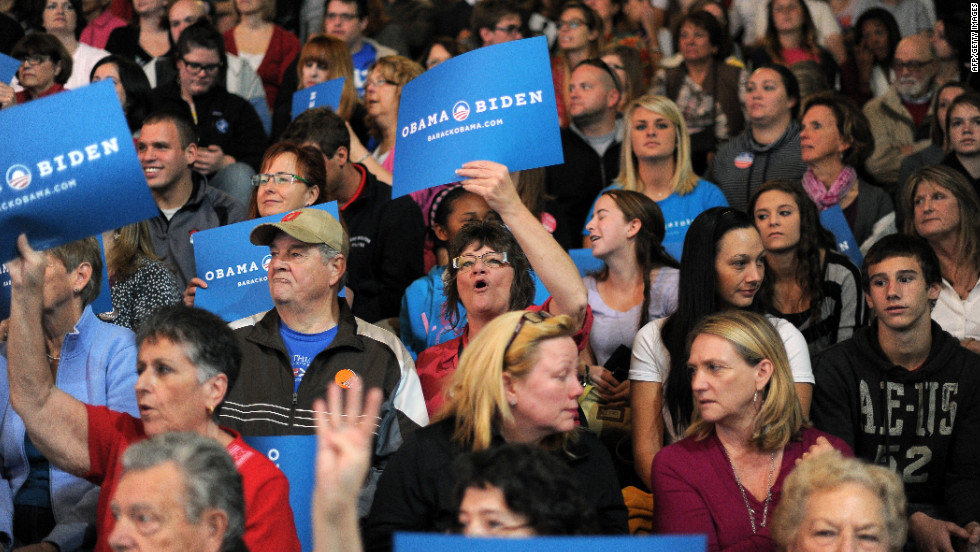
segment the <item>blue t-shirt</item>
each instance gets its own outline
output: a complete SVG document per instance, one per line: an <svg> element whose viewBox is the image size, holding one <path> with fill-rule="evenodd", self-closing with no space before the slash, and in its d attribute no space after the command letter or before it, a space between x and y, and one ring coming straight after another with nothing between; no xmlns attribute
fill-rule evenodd
<svg viewBox="0 0 980 552"><path fill-rule="evenodd" d="M363 98L366 85L367 76L370 68L377 58L377 52L373 45L365 41L362 41L362 47L357 53L353 54L352 58L354 69L354 83L359 95Z"/></svg>
<svg viewBox="0 0 980 552"><path fill-rule="evenodd" d="M663 244L668 253L680 262L684 240L689 226L698 215L709 208L719 206L728 206L728 202L722 191L715 185L701 178L692 192L683 196L674 193L657 203L663 214L666 226L666 232ZM621 188L616 183L604 188L601 193L610 190ZM586 226L593 216L594 202L586 219ZM583 235L588 235L588 231L583 228Z"/></svg>
<svg viewBox="0 0 980 552"><path fill-rule="evenodd" d="M314 357L330 345L337 334L337 325L326 331L314 334L304 334L291 329L284 323L280 321L280 333L289 355L294 377L294 392L298 391L299 385Z"/></svg>

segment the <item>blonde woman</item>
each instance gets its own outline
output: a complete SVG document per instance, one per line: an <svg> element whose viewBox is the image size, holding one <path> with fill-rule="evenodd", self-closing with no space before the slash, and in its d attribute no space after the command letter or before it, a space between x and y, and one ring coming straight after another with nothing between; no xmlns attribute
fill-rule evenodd
<svg viewBox="0 0 980 552"><path fill-rule="evenodd" d="M411 434L388 465L380 480L364 533L368 550L390 546L391 535L397 531L446 532L456 524L456 511L452 491L455 484L452 467L457 458L466 452L486 450L507 443L525 443L551 450L569 464L599 517L600 530L609 533L626 533L626 511L609 455L595 435L578 429L578 399L584 391L578 379L578 352L573 338L577 324L567 315L552 316L541 311L516 311L499 315L482 330L466 348L446 392L446 402L434 423Z"/></svg>
<svg viewBox="0 0 980 552"><path fill-rule="evenodd" d="M676 259L681 260L684 239L690 222L708 208L728 205L724 195L718 187L694 174L691 163L691 150L688 130L682 114L674 102L663 96L647 94L634 101L626 108L622 151L631 153L622 155L620 173L612 185L603 190L623 189L642 193L657 203L664 216L667 230L662 244L669 254ZM583 247L592 248L588 232L584 231ZM592 220L591 211L586 220Z"/></svg>
<svg viewBox="0 0 980 552"><path fill-rule="evenodd" d="M654 510L654 530L659 533L699 533L707 535L709 552L739 546L755 550L776 550L770 531L771 516L780 501L783 482L798 460L833 448L851 454L850 449L843 441L809 427L796 395L787 355L778 333L763 316L742 310L730 310L709 315L696 326L688 339L688 365L695 402L694 416L684 439L661 450L653 460L652 489L660 507Z"/></svg>

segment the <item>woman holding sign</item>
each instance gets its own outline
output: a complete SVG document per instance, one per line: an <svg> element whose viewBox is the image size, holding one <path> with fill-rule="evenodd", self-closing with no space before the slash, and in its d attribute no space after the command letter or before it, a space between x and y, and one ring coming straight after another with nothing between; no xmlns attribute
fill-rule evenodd
<svg viewBox="0 0 980 552"><path fill-rule="evenodd" d="M808 167L802 179L803 188L821 211L836 206L840 206L862 255L882 236L896 232L894 208L890 196L879 187L861 182L856 170L873 148L874 140L868 120L848 98L832 93L813 95L806 100L802 112L802 129L800 133L801 157Z"/></svg>
<svg viewBox="0 0 980 552"><path fill-rule="evenodd" d="M470 341L496 317L506 312L530 307L535 294L535 285L529 270L534 270L551 296L540 309L556 315L565 314L572 316L578 344L583 347L591 322L586 289L573 262L538 220L522 203L506 167L489 161L466 163L456 174L463 178L466 190L481 196L502 221L488 219L464 224L449 245L450 262L445 275L446 313L451 323L458 324L458 304L465 306L467 321L461 336L424 350L420 353L416 364L428 410L435 414L445 402L443 391L449 376L456 370L461 353Z"/></svg>
<svg viewBox="0 0 980 552"><path fill-rule="evenodd" d="M95 238L87 238L54 248L38 255L44 270L38 275L44 282L36 297L43 305L38 332L43 338L43 350L38 350L35 360L50 372L53 386L79 400L133 414L137 414L137 400L132 390L137 376L135 369L137 352L133 332L100 321L89 306L99 294L102 270L102 254ZM8 543L7 549L44 542L66 552L92 545L86 541L86 531L94 531L94 527L83 521L95 517L100 488L55 466L36 450L34 439L25 435L24 421L12 410L8 392L7 343L0 355L0 512L0 543Z"/></svg>
<svg viewBox="0 0 980 552"><path fill-rule="evenodd" d="M15 45L11 53L12 57L22 62L17 72L17 79L23 90L15 93L14 88L0 81L0 108L5 108L63 91L64 85L71 75L73 64L71 57L57 38L47 33L34 33L26 36Z"/></svg>
<svg viewBox="0 0 980 552"><path fill-rule="evenodd" d="M764 311L793 323L802 333L808 344L811 356L834 344L851 337L854 329L867 323L861 291L861 273L847 256L836 251L836 241L832 233L821 225L816 206L799 184L787 181L771 181L762 185L750 199L748 211L761 235L766 252L765 261L768 278L764 279L758 292L759 302Z"/></svg>

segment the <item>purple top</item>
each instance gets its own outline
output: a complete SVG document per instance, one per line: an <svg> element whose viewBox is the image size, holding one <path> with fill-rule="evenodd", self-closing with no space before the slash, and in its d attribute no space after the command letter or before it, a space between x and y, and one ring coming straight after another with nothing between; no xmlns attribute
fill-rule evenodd
<svg viewBox="0 0 980 552"><path fill-rule="evenodd" d="M657 498L654 510L654 529L656 533L675 534L707 534L707 551L774 551L778 548L770 533L770 523L775 509L779 502L784 481L795 466L795 462L822 436L827 438L834 447L848 457L854 456L849 446L842 440L811 428L802 431L802 441L791 442L785 446L778 476L772 487L772 500L769 507L766 527L757 526L758 533L753 535L748 513L731 466L716 435L698 441L689 437L662 449L654 458L652 476L653 496ZM757 525L761 520L764 504L747 491L746 496L757 513Z"/></svg>

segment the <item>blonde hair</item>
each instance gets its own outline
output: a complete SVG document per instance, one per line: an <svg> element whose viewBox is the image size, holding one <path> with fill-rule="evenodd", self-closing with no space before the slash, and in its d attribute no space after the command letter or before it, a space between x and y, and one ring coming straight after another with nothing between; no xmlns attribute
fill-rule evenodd
<svg viewBox="0 0 980 552"><path fill-rule="evenodd" d="M354 71L352 59L349 48L344 41L333 36L322 33L310 37L301 51L297 65L297 71L299 78L299 85L302 86L303 68L307 62L313 61L328 68L328 80L344 77L345 79L337 112L345 121L350 119L359 100L354 83Z"/></svg>
<svg viewBox="0 0 980 552"><path fill-rule="evenodd" d="M888 550L895 552L902 550L907 533L906 503L903 484L898 474L887 468L868 464L853 458L843 458L839 451L833 450L802 462L787 477L783 486L782 497L774 513L772 521L772 535L783 551L796 539L808 510L808 503L811 497L821 492L831 491L849 483L862 486L876 496L880 502L888 539Z"/></svg>
<svg viewBox="0 0 980 552"><path fill-rule="evenodd" d="M672 192L682 196L691 193L697 185L699 178L693 170L691 162L691 148L688 130L682 114L674 102L665 96L646 94L629 103L625 111L626 128L623 137L620 172L616 180L617 184L624 189L644 193L643 184L639 178L637 166L638 160L633 152L631 135L633 115L639 107L664 116L673 124L675 133L674 173L671 179Z"/></svg>
<svg viewBox="0 0 980 552"><path fill-rule="evenodd" d="M377 59L369 69L368 75L375 70L379 71L385 80L394 83L397 87L397 95L399 99L403 88L406 84L423 73L424 69L420 64L406 57L398 55L391 55ZM368 126L376 136L381 136L381 131L373 117L369 115L367 119Z"/></svg>
<svg viewBox="0 0 980 552"><path fill-rule="evenodd" d="M795 391L793 377L782 339L768 320L759 314L737 309L714 313L703 318L692 330L688 338L686 353L689 358L692 344L697 336L704 334L717 336L730 342L743 360L753 367L766 358L773 364L773 371L769 381L760 393L762 405L755 417L750 443L760 451L768 452L783 448L792 439L798 439L800 432L807 424ZM685 436L693 436L699 441L714 433L714 424L703 420L696 401L691 424Z"/></svg>
<svg viewBox="0 0 980 552"><path fill-rule="evenodd" d="M540 322L525 321L516 336L515 330L528 311L512 311L497 316L471 341L463 352L457 367L444 391L446 403L433 420L455 419L454 441L475 451L489 448L494 428L502 421L512 422L514 418L504 392L503 373L507 372L514 378L526 377L538 361L537 351L541 343L549 339L572 336L576 330L572 318L566 315L548 317ZM542 445L548 448L562 448L573 432L548 436Z"/></svg>

